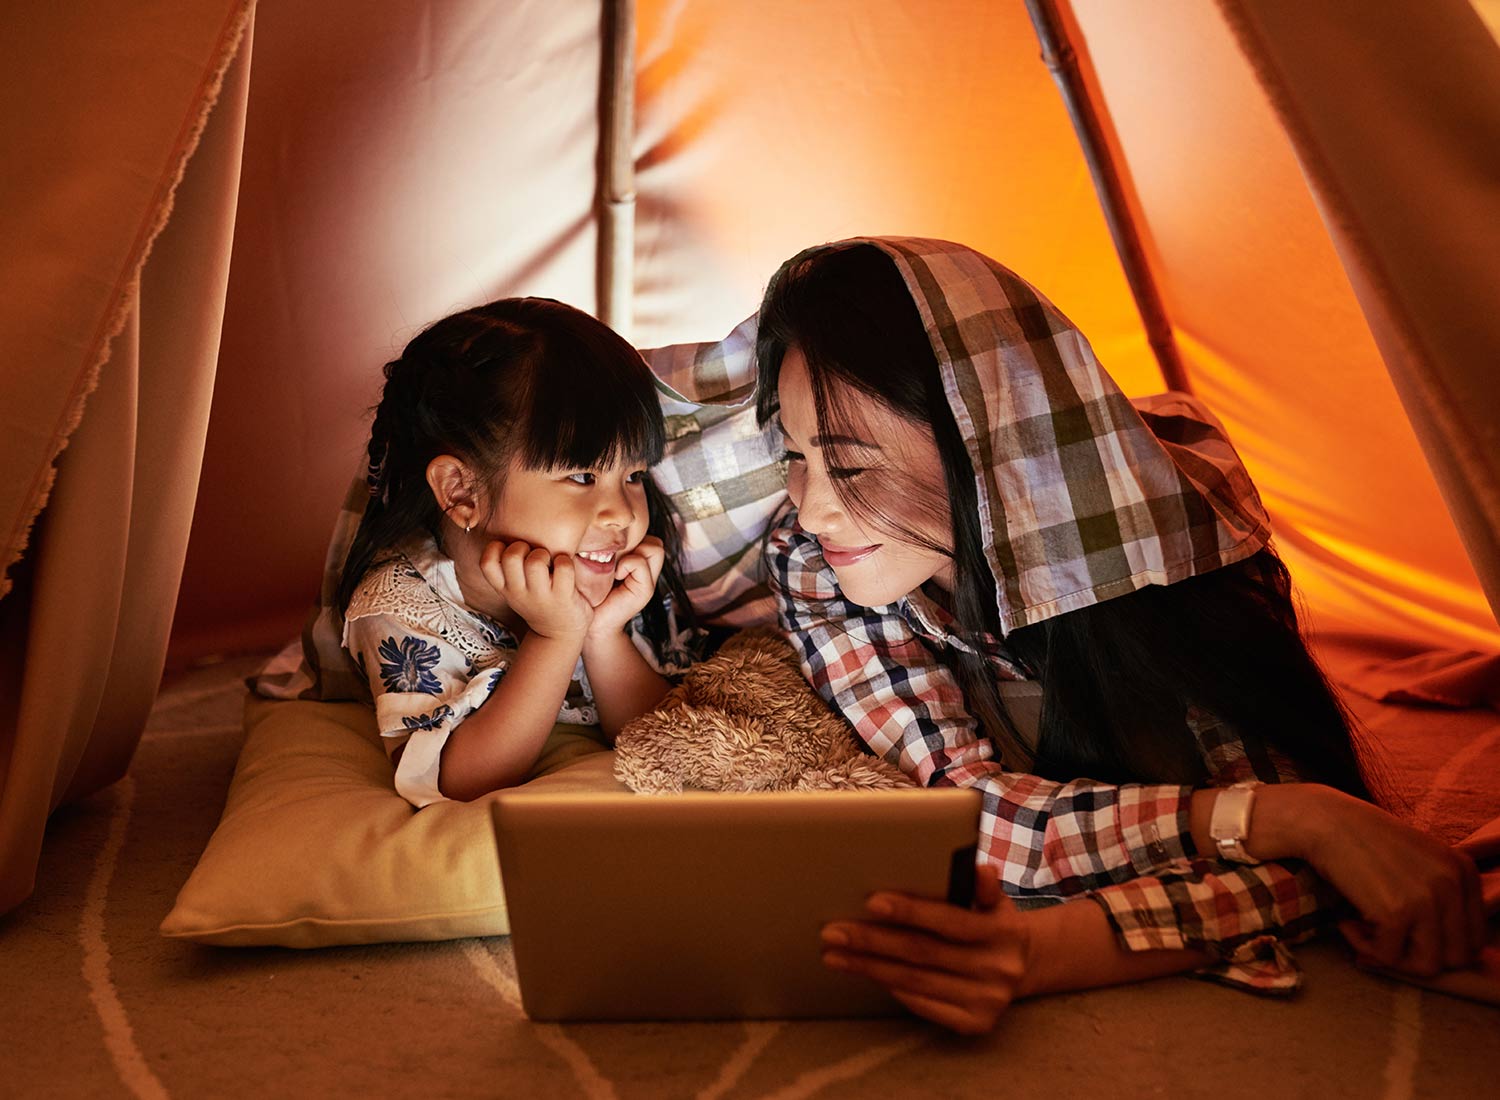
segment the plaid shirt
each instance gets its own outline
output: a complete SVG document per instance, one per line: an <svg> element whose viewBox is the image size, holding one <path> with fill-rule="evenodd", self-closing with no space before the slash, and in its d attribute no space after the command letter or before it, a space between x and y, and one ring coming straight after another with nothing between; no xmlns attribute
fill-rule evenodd
<svg viewBox="0 0 1500 1100"><path fill-rule="evenodd" d="M791 509L769 535L767 556L782 627L799 651L804 673L825 701L842 713L870 749L923 783L975 787L982 795L980 858L998 866L1007 893L1020 897L1062 898L1087 895L1104 909L1122 945L1131 950L1192 947L1209 951L1222 960L1204 976L1265 992L1287 992L1300 985L1300 973L1283 943L1307 936L1325 915L1331 897L1311 871L1294 863L1244 865L1197 857L1188 827L1191 787L1143 784L1109 785L1086 780L1056 782L1006 769L968 711L959 684L942 656L966 645L951 633L949 615L918 592L883 608L864 608L844 598L816 540L801 530ZM1259 767L1232 730L1203 713L1188 716L1216 786L1254 777L1269 781L1293 777L1288 766L1262 758ZM997 643L985 653L998 678L1020 679L1020 671Z"/></svg>

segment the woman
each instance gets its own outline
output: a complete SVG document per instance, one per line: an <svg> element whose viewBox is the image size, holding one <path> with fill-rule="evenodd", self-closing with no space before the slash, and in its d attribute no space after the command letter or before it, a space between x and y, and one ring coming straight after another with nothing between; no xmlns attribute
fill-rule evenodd
<svg viewBox="0 0 1500 1100"><path fill-rule="evenodd" d="M1261 989L1294 988L1299 976L1281 943L1308 934L1340 906L1318 876L1342 894L1357 916L1340 926L1361 956L1422 974L1471 962L1485 935L1473 862L1371 806L1344 711L1306 650L1260 500L1218 424L1189 398L1175 394L1132 405L1099 366L1083 336L1025 281L970 249L940 241L870 238L807 250L784 265L769 285L758 323L759 416L783 429L793 509L770 535L767 553L783 626L801 652L805 675L872 749L923 782L976 786L984 796L977 910L884 895L871 899L872 922L842 922L825 928L826 962L879 980L914 1011L960 1031L985 1031L1014 996L1119 982L1190 969ZM1040 681L1043 710L1034 736L1016 720L1006 684ZM1078 900L1020 913L1004 896Z"/></svg>

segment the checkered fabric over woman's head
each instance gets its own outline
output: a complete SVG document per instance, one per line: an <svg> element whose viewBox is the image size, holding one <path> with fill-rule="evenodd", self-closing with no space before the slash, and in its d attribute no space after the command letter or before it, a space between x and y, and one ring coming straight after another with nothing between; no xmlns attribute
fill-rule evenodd
<svg viewBox="0 0 1500 1100"><path fill-rule="evenodd" d="M1084 335L1031 285L1001 265L970 248L944 241L912 238L867 238L894 259L922 315L950 403L977 476L983 537L995 582L1003 632L1156 584L1168 584L1242 560L1265 546L1270 534L1268 517L1245 469L1218 422L1194 401L1134 407L1102 369Z"/></svg>

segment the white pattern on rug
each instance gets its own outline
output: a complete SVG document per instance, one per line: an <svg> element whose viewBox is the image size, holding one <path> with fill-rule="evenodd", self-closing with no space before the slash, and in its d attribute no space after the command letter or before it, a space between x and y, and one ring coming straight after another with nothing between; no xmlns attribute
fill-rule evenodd
<svg viewBox="0 0 1500 1100"><path fill-rule="evenodd" d="M582 1094L592 1100L618 1100L614 1087L599 1071L585 1051L555 1024L535 1024L534 1033L541 1042L561 1057L582 1089ZM509 1006L520 1012L522 1007L519 989L514 978L503 970L493 955L478 940L466 940L461 943L463 954L482 979L500 994Z"/></svg>
<svg viewBox="0 0 1500 1100"><path fill-rule="evenodd" d="M106 1049L123 1084L140 1100L166 1100L168 1093L147 1064L134 1038L133 1030L110 974L110 950L105 937L105 911L110 884L125 840L135 793L135 781L128 776L116 784L112 792L114 801L106 840L98 855L88 884L79 924L79 940L83 950L82 972L103 1030Z"/></svg>

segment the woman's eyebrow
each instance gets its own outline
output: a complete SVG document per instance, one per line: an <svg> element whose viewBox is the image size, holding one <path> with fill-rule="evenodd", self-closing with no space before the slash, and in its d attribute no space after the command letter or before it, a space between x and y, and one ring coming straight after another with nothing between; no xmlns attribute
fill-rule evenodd
<svg viewBox="0 0 1500 1100"><path fill-rule="evenodd" d="M817 434L812 437L811 444L816 447L823 447L828 445L841 446L853 446L875 450L883 449L876 443L845 435L835 434Z"/></svg>

